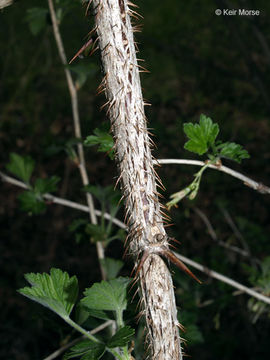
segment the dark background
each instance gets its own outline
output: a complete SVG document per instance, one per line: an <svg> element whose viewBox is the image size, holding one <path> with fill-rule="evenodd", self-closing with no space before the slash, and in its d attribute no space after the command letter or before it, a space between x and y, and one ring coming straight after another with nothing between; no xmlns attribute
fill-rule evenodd
<svg viewBox="0 0 270 360"><path fill-rule="evenodd" d="M223 163L265 184L270 184L269 146L270 86L270 3L266 1L210 1L149 0L136 2L140 7L142 32L135 34L140 50L139 56L151 74L142 74L142 84L145 98L153 105L145 109L157 148L153 150L155 158L197 158L182 148L186 140L182 128L184 122L198 121L201 112L209 116L220 126L220 139L240 143L247 149L251 157L240 165L227 161ZM81 203L85 202L78 170L64 151L52 151L73 138L72 118L69 95L63 70L55 44L49 14L39 34L33 35L26 20L29 9L48 6L46 1L18 1L0 12L0 130L0 168L4 172L11 152L32 156L36 162L35 177L44 177L56 175L62 177L57 195ZM52 267L58 267L78 276L82 291L100 278L95 246L86 241L75 243L74 234L66 229L78 216L87 220L87 215L56 205L48 206L45 214L31 216L21 210L17 198L21 190L9 184L1 183L0 201L1 225L0 257L1 267L1 334L0 357L12 360L43 359L60 346L70 330L55 316L16 293L16 289L25 286L23 273L48 271ZM251 273L258 279L261 275L261 264L270 252L269 237L269 196L260 194L227 175L209 169L203 177L200 191L195 201L183 200L178 207L170 212L174 225L169 233L182 242L179 251L189 257L250 287L261 284L252 282ZM201 287L173 268L179 310L186 319L188 345L185 351L195 359L269 359L269 306L264 308L245 295L233 295L234 288L196 273L205 283ZM84 138L107 121L104 112L98 110L105 100L102 96L96 96L96 90L101 80L99 57L97 52L92 57L76 60L89 71L86 82L79 91L80 113ZM87 33L91 30L93 19L85 17L81 2L59 1L65 14L60 28L68 59L85 43ZM115 184L117 171L113 162L103 153L97 153L95 148L86 148L87 166L91 183L105 186ZM190 166L164 165L158 172L167 190L164 194L167 202L171 193L178 191L192 181L192 175L199 169ZM230 215L256 262L219 247L211 238L196 209L200 209L211 222L219 239L229 244L242 247L236 233L229 225L223 213ZM259 9L259 17L215 16L215 9L230 8ZM122 242L115 242L108 248L108 255L120 258L123 252ZM128 275L133 264L128 260L121 275ZM263 284L269 293L270 281L265 276Z"/></svg>

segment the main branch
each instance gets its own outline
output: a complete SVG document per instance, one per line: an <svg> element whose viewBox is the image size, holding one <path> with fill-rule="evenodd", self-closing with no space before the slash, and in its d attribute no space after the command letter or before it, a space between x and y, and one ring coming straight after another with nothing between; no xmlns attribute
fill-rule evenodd
<svg viewBox="0 0 270 360"><path fill-rule="evenodd" d="M107 97L108 113L111 123L115 142L116 158L120 173L121 187L125 203L129 229L129 250L134 256L137 267L140 257L144 262L140 262L138 274L147 328L148 339L152 359L159 360L177 360L182 359L176 307L171 275L160 255L168 250L168 238L165 231L156 186L156 179L150 147L151 141L148 135L137 60L130 15L137 14L128 7L132 5L125 0L93 0L96 18L96 28L105 76L102 83Z"/></svg>

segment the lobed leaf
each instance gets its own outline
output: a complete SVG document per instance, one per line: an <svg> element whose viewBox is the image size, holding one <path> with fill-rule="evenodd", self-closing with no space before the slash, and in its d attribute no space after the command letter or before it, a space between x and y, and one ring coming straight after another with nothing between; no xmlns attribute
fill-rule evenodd
<svg viewBox="0 0 270 360"><path fill-rule="evenodd" d="M108 342L107 345L108 348L123 347L127 345L128 343L132 338L135 332L135 330L129 326L125 326L116 332Z"/></svg>
<svg viewBox="0 0 270 360"><path fill-rule="evenodd" d="M49 178L40 178L36 180L34 187L34 191L40 194L43 194L49 192L53 192L57 190L57 186L56 186L60 179L58 176L53 176Z"/></svg>
<svg viewBox="0 0 270 360"><path fill-rule="evenodd" d="M13 174L18 177L25 182L28 184L35 166L35 162L34 161L30 156L26 156L24 157L19 155L15 153L11 153L10 156L10 161L6 166L7 169Z"/></svg>
<svg viewBox="0 0 270 360"><path fill-rule="evenodd" d="M116 278L122 268L124 264L123 261L107 257L106 258L102 260L102 266L104 266L107 275L109 280Z"/></svg>
<svg viewBox="0 0 270 360"><path fill-rule="evenodd" d="M112 136L108 133L97 128L97 129L94 130L94 135L87 136L86 140L84 141L84 145L92 146L95 145L99 145L98 150L100 152L108 152L109 157L112 159L114 158L114 152L113 148L114 144Z"/></svg>
<svg viewBox="0 0 270 360"><path fill-rule="evenodd" d="M190 151L201 155L207 152L210 147L215 144L215 140L219 132L219 128L218 124L212 122L211 118L208 117L202 114L200 117L200 124L186 123L184 125L184 131L187 136L190 140L185 143L184 148Z"/></svg>
<svg viewBox="0 0 270 360"><path fill-rule="evenodd" d="M76 276L70 278L67 272L63 272L61 269L52 268L50 271L50 275L46 273L41 274L39 273L35 274L31 273L25 275L26 280L33 286L31 287L26 287L18 290L18 292L34 301L39 303L53 311L63 318L69 317L69 316L76 301L78 293L78 282Z"/></svg>
<svg viewBox="0 0 270 360"><path fill-rule="evenodd" d="M30 191L25 191L17 196L20 202L21 209L24 211L29 212L33 214L39 214L43 212L46 208L46 207L45 203L43 199L38 197L37 196L32 190L28 190Z"/></svg>
<svg viewBox="0 0 270 360"><path fill-rule="evenodd" d="M246 150L244 150L242 146L233 142L228 142L218 145L217 149L219 149L219 156L233 160L239 163L241 163L242 160L246 158L250 158L250 156Z"/></svg>
<svg viewBox="0 0 270 360"><path fill-rule="evenodd" d="M63 360L67 360L72 358L81 357L82 360L97 360L101 358L105 351L105 345L101 343L97 343L87 339L82 341L71 348L69 352L64 355Z"/></svg>
<svg viewBox="0 0 270 360"><path fill-rule="evenodd" d="M28 9L27 10L27 14L25 18L25 19L28 23L30 30L33 35L37 35L46 25L46 18L48 14L48 10L47 8L37 7L33 7Z"/></svg>
<svg viewBox="0 0 270 360"><path fill-rule="evenodd" d="M99 283L95 283L91 288L87 289L84 293L85 297L81 301L83 305L91 309L100 310L118 311L122 311L126 309L127 305L127 287L131 279L127 278L120 277L109 281L103 281Z"/></svg>

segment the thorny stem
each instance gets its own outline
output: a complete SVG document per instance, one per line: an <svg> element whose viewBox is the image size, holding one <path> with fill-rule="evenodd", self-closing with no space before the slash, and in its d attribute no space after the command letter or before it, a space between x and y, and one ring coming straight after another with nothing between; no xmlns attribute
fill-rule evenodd
<svg viewBox="0 0 270 360"><path fill-rule="evenodd" d="M96 30L98 37L102 63L105 75L102 83L108 102L108 108L107 112L111 121L115 143L116 159L120 172L121 188L125 201L129 230L129 251L134 255L136 264L141 255L149 251L149 255L144 263L139 274L141 294L148 333L148 341L150 346L151 358L157 360L178 360L182 359L176 307L171 275L164 262L158 254L160 249L157 239L159 235L165 239L162 244L162 249L168 249L168 243L164 227L156 186L156 179L150 147L151 141L147 132L147 128L137 60L130 15L138 15L129 7L133 5L126 0L93 0L93 6L95 13Z"/></svg>
<svg viewBox="0 0 270 360"><path fill-rule="evenodd" d="M52 22L54 35L58 50L60 58L63 64L69 91L70 93L72 109L74 128L75 135L77 139L81 139L81 131L79 115L78 102L77 90L72 78L71 74L67 66L68 65L66 56L62 40L60 33L53 2L53 0L48 0L48 3ZM78 165L83 185L86 186L89 184L89 180L85 164L85 158L84 153L83 146L81 142L77 143L78 157L79 163ZM86 198L89 210L89 214L90 218L92 224L97 224L97 220L95 212L94 203L93 198L91 194L87 192L86 194ZM102 265L102 260L105 258L103 245L99 242L97 242L96 245L102 278L105 280L106 278L106 273L104 268Z"/></svg>
<svg viewBox="0 0 270 360"><path fill-rule="evenodd" d="M187 258L175 253L175 256L179 257L180 260L189 265L208 275L228 284L233 287L237 288L253 297L257 298L265 303L269 303L270 298L259 293L235 281L200 264ZM85 212L89 211L88 207L84 205L54 196L50 194L44 194L42 198L47 199L53 203L68 207ZM2 180L6 182L25 189L29 189L26 184L12 177L6 175L0 171L0 176ZM119 227L127 231L127 226L121 221L116 218L112 218L110 214L104 213L104 218L112 222ZM225 245L230 250L236 251L243 256L247 256L249 254L244 253L242 249ZM102 216L102 212L98 210L95 210L97 216Z"/></svg>

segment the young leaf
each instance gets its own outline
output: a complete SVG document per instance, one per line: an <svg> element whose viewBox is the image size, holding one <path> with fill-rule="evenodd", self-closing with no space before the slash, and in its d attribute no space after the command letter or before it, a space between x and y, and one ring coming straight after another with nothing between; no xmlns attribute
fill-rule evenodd
<svg viewBox="0 0 270 360"><path fill-rule="evenodd" d="M221 157L227 158L235 161L239 163L241 163L242 160L246 158L250 158L250 157L247 151L243 149L244 148L240 145L233 142L227 142L217 146L217 150L218 148L220 150L219 155Z"/></svg>
<svg viewBox="0 0 270 360"><path fill-rule="evenodd" d="M22 180L27 183L29 183L30 178L34 169L35 163L34 161L31 157L27 156L23 157L15 153L11 153L10 156L10 161L6 166L7 169L13 174L18 177Z"/></svg>
<svg viewBox="0 0 270 360"><path fill-rule="evenodd" d="M70 232L74 232L81 229L82 227L84 228L86 224L90 223L88 222L90 221L82 218L78 218L78 219L73 220L71 224L69 225L68 229Z"/></svg>
<svg viewBox="0 0 270 360"><path fill-rule="evenodd" d="M184 131L189 139L189 141L185 143L184 148L190 151L201 155L207 152L211 145L214 145L217 136L219 132L219 128L218 124L213 124L211 119L202 114L200 117L200 124L186 123L184 125Z"/></svg>
<svg viewBox="0 0 270 360"><path fill-rule="evenodd" d="M27 10L27 14L25 18L29 25L30 30L33 35L36 35L45 27L46 23L46 19L48 12L48 8L34 7Z"/></svg>
<svg viewBox="0 0 270 360"><path fill-rule="evenodd" d="M114 144L112 136L108 133L97 128L94 131L94 135L87 136L86 140L84 141L84 145L88 146L99 145L98 150L98 152L107 152L110 158L113 159L114 157L114 152L113 148Z"/></svg>
<svg viewBox="0 0 270 360"><path fill-rule="evenodd" d="M102 310L91 309L85 306L81 303L83 307L88 314L88 316L98 318L96 319L109 320L114 320L115 316L114 318L113 313L107 312L106 312Z"/></svg>
<svg viewBox="0 0 270 360"><path fill-rule="evenodd" d="M18 196L19 202L20 200L20 205L22 210L33 214L39 214L43 212L46 208L46 206L44 200L39 198L32 190L28 190L30 191L25 191L19 195Z"/></svg>
<svg viewBox="0 0 270 360"><path fill-rule="evenodd" d="M97 360L101 358L105 351L105 345L101 343L97 343L90 340L84 340L72 347L69 352L64 355L63 360L66 360L74 358L81 357L81 360Z"/></svg>
<svg viewBox="0 0 270 360"><path fill-rule="evenodd" d="M86 62L81 62L75 65L68 65L67 67L69 68L77 75L76 84L79 90L83 85L84 85L89 76L93 77L97 72L98 68L94 63L88 63L90 62L84 63Z"/></svg>
<svg viewBox="0 0 270 360"><path fill-rule="evenodd" d="M127 345L128 343L132 338L135 332L130 326L125 326L116 332L108 342L107 345L108 348L123 347Z"/></svg>
<svg viewBox="0 0 270 360"><path fill-rule="evenodd" d="M96 224L87 224L85 229L86 233L90 235L92 239L95 243L99 241L105 241L107 236L106 231L106 229L103 229L100 225Z"/></svg>
<svg viewBox="0 0 270 360"><path fill-rule="evenodd" d="M56 184L60 181L60 178L58 176L53 176L50 178L41 178L37 179L34 186L34 190L36 193L43 194L49 192L53 192L57 190Z"/></svg>
<svg viewBox="0 0 270 360"><path fill-rule="evenodd" d="M120 277L109 281L103 281L99 283L95 283L91 288L87 289L84 293L85 297L81 301L83 305L91 309L101 310L122 311L126 309L127 303L127 287L131 279L127 278Z"/></svg>
<svg viewBox="0 0 270 360"><path fill-rule="evenodd" d="M123 261L114 259L112 258L106 257L102 262L102 266L104 266L107 275L109 280L116 278L122 268L124 264Z"/></svg>
<svg viewBox="0 0 270 360"><path fill-rule="evenodd" d="M39 303L55 312L64 319L69 317L78 295L78 282L76 276L70 278L68 274L59 269L53 268L50 271L50 275L46 273L41 274L39 273L35 274L31 273L25 275L26 280L33 286L27 287L18 290L18 292L34 301Z"/></svg>

